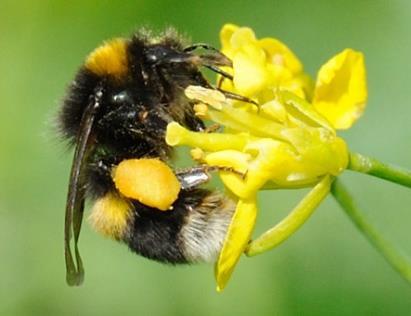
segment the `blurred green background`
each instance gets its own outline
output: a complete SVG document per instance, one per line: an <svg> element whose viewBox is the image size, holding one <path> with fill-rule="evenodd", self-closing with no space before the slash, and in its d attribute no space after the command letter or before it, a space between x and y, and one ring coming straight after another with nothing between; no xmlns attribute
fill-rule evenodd
<svg viewBox="0 0 411 316"><path fill-rule="evenodd" d="M212 266L170 267L158 264L131 254L126 247L100 237L85 224L81 240L81 248L86 268L86 282L81 288L70 288L66 285L63 252L63 217L71 155L54 135L52 120L67 85L86 55L104 39L127 35L140 26L148 25L158 30L172 24L198 42L208 42L218 47L218 31L226 21L251 26L259 36L275 36L288 44L304 63L307 71L312 74L331 56L348 46L365 52L369 79L369 105L366 114L354 128L343 134L352 149L411 169L411 79L411 1L346 0L342 1L222 1L86 1L16 1L0 0L0 315L295 315L409 315L411 308L411 289L367 242L331 198L326 200L306 225L288 241L272 252L250 259L243 257L226 291L221 294L215 292ZM391 240L411 255L411 190L362 175L347 172L343 177L368 217ZM305 192L301 191L285 192L262 193L257 231L261 232L283 217Z"/></svg>

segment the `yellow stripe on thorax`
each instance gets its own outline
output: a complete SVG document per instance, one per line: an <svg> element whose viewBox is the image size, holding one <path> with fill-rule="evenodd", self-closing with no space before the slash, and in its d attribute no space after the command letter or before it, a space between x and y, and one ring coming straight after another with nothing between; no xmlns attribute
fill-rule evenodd
<svg viewBox="0 0 411 316"><path fill-rule="evenodd" d="M103 76L110 75L116 78L120 78L126 75L128 70L127 49L127 43L125 39L117 38L106 42L102 45L89 54L87 58L85 63L85 67L94 73Z"/></svg>

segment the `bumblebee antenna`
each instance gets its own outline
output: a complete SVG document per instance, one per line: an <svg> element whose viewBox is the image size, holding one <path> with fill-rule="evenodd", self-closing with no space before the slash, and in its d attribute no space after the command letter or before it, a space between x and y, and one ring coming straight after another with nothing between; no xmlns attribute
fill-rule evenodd
<svg viewBox="0 0 411 316"><path fill-rule="evenodd" d="M209 50L220 53L219 50L208 44L204 43L195 43L193 44L188 46L183 49L184 52L190 52L197 49L201 48L207 50Z"/></svg>
<svg viewBox="0 0 411 316"><path fill-rule="evenodd" d="M207 68L221 75L221 76L230 80L233 80L233 76L217 67L218 66L225 66L232 67L232 61L226 56L217 49L207 44L203 43L195 43L183 49L184 52L191 52L197 49L201 48L212 52L212 54L207 54L199 55L202 65Z"/></svg>
<svg viewBox="0 0 411 316"><path fill-rule="evenodd" d="M176 63L191 62L197 65L207 68L221 76L220 80L218 84L217 88L210 85L208 85L209 88L218 90L224 94L227 98L244 102L250 103L258 106L257 102L247 97L221 89L222 82L225 79L233 80L233 76L227 72L219 68L218 66L233 67L233 64L231 60L217 49L207 44L201 43L197 43L187 47L183 49L183 53L178 53L170 54L160 60L163 63ZM207 54L201 54L197 55L191 54L191 52L200 48L211 51L211 53Z"/></svg>
<svg viewBox="0 0 411 316"><path fill-rule="evenodd" d="M80 254L78 248L78 243L84 211L85 187L82 177L83 169L92 140L90 136L97 109L100 107L103 94L103 86L101 82L96 88L82 116L79 129L77 136L76 146L70 176L70 182L67 200L65 218L65 239L66 282L71 286L80 286L84 279L84 270ZM74 233L74 245L76 264L74 262L70 244L72 232Z"/></svg>

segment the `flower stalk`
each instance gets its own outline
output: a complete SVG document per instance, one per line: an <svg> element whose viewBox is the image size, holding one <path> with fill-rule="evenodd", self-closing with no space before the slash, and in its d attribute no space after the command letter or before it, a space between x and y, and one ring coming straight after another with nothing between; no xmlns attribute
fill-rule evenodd
<svg viewBox="0 0 411 316"><path fill-rule="evenodd" d="M407 281L411 284L411 263L410 259L392 245L390 242L383 238L379 231L371 225L365 217L361 214L352 197L348 191L339 179L336 179L331 186L331 193L337 202L356 226L376 249L380 252L389 264Z"/></svg>
<svg viewBox="0 0 411 316"><path fill-rule="evenodd" d="M358 153L350 153L350 157L349 162L347 169L358 172L374 176L383 179L411 188L411 172L391 165L387 164L381 162L376 159L368 157Z"/></svg>
<svg viewBox="0 0 411 316"><path fill-rule="evenodd" d="M300 228L313 213L318 206L325 198L329 194L333 178L327 175L316 185L314 187L283 220L271 229L264 233L257 239L252 242L244 253L248 256L254 256L264 252L277 246L283 242Z"/></svg>

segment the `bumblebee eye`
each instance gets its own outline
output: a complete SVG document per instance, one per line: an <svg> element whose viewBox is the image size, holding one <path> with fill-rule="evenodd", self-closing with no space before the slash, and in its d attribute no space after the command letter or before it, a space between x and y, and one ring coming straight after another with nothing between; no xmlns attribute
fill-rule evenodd
<svg viewBox="0 0 411 316"><path fill-rule="evenodd" d="M170 52L170 51L160 46L154 46L156 47L152 47L146 50L145 55L146 61L151 64L156 64L162 61Z"/></svg>
<svg viewBox="0 0 411 316"><path fill-rule="evenodd" d="M112 103L117 104L131 104L132 102L132 98L128 91L123 90L111 96L111 99Z"/></svg>
<svg viewBox="0 0 411 316"><path fill-rule="evenodd" d="M153 64L157 62L158 61L158 57L156 53L155 55L155 52L151 52L146 55L147 61L148 62Z"/></svg>

